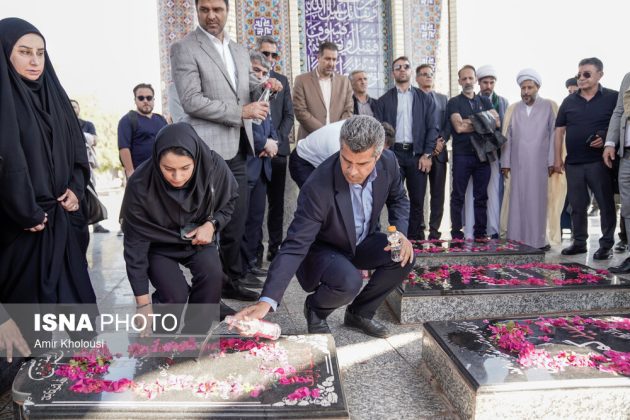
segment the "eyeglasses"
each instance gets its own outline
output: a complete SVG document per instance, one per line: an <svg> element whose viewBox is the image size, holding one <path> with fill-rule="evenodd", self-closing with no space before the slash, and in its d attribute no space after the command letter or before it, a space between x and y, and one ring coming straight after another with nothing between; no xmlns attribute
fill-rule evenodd
<svg viewBox="0 0 630 420"><path fill-rule="evenodd" d="M404 70L409 70L411 66L409 65L411 64L398 64L400 65L396 65L393 67L394 71L400 71L401 69Z"/></svg>
<svg viewBox="0 0 630 420"><path fill-rule="evenodd" d="M279 57L279 53L275 52L265 51L261 51L261 53L265 55L267 57L271 57L275 59L277 59Z"/></svg>
<svg viewBox="0 0 630 420"><path fill-rule="evenodd" d="M148 96L139 95L138 97L137 95L137 100L141 102L145 101L145 99L149 102L153 100L154 98L155 97L150 95Z"/></svg>
<svg viewBox="0 0 630 420"><path fill-rule="evenodd" d="M434 74L431 72L427 72L429 73L421 73L417 74L420 76L427 77L433 77Z"/></svg>
<svg viewBox="0 0 630 420"><path fill-rule="evenodd" d="M591 78L592 74L590 71L585 71L581 73L579 73L574 77L579 80L582 76L584 79L588 79Z"/></svg>

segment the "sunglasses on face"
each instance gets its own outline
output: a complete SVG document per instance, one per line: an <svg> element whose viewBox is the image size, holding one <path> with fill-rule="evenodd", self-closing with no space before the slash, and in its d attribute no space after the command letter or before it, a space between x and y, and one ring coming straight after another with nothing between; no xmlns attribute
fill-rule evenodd
<svg viewBox="0 0 630 420"><path fill-rule="evenodd" d="M426 72L428 73L420 73L419 76L428 77L433 77L434 74L430 72Z"/></svg>
<svg viewBox="0 0 630 420"><path fill-rule="evenodd" d="M579 80L582 76L584 79L588 79L591 78L592 74L590 71L585 71L581 73L579 73L574 77Z"/></svg>
<svg viewBox="0 0 630 420"><path fill-rule="evenodd" d="M400 65L396 65L393 67L394 71L407 70L411 69L410 68L410 64L398 64Z"/></svg>
<svg viewBox="0 0 630 420"><path fill-rule="evenodd" d="M150 95L149 96L145 96L139 95L141 96L137 96L137 100L141 102L145 101L145 99L149 102L153 100L154 98L154 97Z"/></svg>
<svg viewBox="0 0 630 420"><path fill-rule="evenodd" d="M277 59L279 57L279 53L276 52L262 51L262 55L263 54L267 57L271 57L275 59Z"/></svg>

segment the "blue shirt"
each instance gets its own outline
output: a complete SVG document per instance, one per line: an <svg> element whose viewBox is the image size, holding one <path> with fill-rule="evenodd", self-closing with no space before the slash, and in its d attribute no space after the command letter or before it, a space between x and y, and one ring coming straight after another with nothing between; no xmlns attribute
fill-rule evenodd
<svg viewBox="0 0 630 420"><path fill-rule="evenodd" d="M371 216L373 204L372 188L372 184L377 175L375 167L368 177L364 186L361 184L349 184L356 236L356 243L357 245L365 239L369 231L369 224Z"/></svg>
<svg viewBox="0 0 630 420"><path fill-rule="evenodd" d="M152 156L152 151L156 136L160 129L167 124L164 118L160 115L155 113L149 118L137 112L137 128L133 130L132 122L128 114L121 118L118 125L118 149L129 148L134 169Z"/></svg>
<svg viewBox="0 0 630 420"><path fill-rule="evenodd" d="M412 119L413 97L413 89L410 85L406 92L402 92L397 86L397 105L396 128L396 136L395 143L413 143L412 132Z"/></svg>

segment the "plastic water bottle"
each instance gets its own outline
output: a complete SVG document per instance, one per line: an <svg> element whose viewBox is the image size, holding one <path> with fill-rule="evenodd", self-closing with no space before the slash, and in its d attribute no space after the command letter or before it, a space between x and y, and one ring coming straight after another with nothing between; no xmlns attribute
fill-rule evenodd
<svg viewBox="0 0 630 420"><path fill-rule="evenodd" d="M397 231L395 226L389 226L387 230L387 236L389 244L391 255L391 259L395 262L399 262L402 260L401 253L402 243L401 238L401 234Z"/></svg>
<svg viewBox="0 0 630 420"><path fill-rule="evenodd" d="M225 322L229 325L235 327L239 330L240 335L245 336L258 337L273 340L277 340L281 334L281 329L279 325L268 321L254 319L252 320L238 320L231 316L225 316Z"/></svg>
<svg viewBox="0 0 630 420"><path fill-rule="evenodd" d="M270 96L271 98L271 83L267 82L264 82L263 87L264 85L264 89L258 101L259 102L269 102ZM253 119L252 122L253 123L257 125L261 124L263 120L259 119Z"/></svg>

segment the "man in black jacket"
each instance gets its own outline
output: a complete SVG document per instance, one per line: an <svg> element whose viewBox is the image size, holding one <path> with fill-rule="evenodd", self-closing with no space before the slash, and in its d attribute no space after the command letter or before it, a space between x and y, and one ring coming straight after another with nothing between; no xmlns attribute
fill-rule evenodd
<svg viewBox="0 0 630 420"><path fill-rule="evenodd" d="M275 71L273 65L269 76L281 82L283 89L275 95L270 104L271 108L272 122L279 136L278 145L278 153L272 160L272 177L267 190L267 198L269 208L267 222L269 240L268 245L267 260L272 261L276 254L283 238L284 199L288 156L290 154L289 137L294 125L294 114L290 86L286 76ZM278 44L272 36L262 36L257 39L256 48L263 54L275 65L279 61ZM258 262L262 261L263 246L261 241L258 247Z"/></svg>
<svg viewBox="0 0 630 420"><path fill-rule="evenodd" d="M368 78L367 73L363 70L355 70L350 73L349 78L353 92L353 99L354 107L353 111L354 115L363 115L374 116L374 109L376 100L368 96Z"/></svg>

